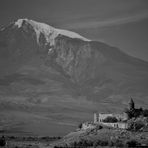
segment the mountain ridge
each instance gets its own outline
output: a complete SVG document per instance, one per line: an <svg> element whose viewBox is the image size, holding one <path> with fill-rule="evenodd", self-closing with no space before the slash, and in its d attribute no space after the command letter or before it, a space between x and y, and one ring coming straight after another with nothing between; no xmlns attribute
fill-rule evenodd
<svg viewBox="0 0 148 148"><path fill-rule="evenodd" d="M53 44L52 42L54 42L49 40L54 40L54 38L56 38L59 34L67 36L71 38L79 38L85 41L90 41L90 40L83 37L77 33L71 31L60 29L58 29L44 23L42 23L32 20L26 18L24 19L19 19L13 23L10 24L14 24L12 25L17 26L19 28L23 27L24 24L28 24L31 25L36 33L37 38L37 42L39 42L39 37L41 33L44 34L47 41L48 42L46 43L51 42L51 44ZM1 29L3 30L6 28Z"/></svg>

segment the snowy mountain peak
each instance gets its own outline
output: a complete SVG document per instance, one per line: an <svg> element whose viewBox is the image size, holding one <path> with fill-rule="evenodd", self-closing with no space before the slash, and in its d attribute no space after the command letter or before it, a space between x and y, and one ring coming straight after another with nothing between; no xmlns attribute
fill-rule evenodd
<svg viewBox="0 0 148 148"><path fill-rule="evenodd" d="M76 38L86 41L90 41L89 39L85 38L82 36L74 32L66 30L58 29L55 28L44 23L37 22L33 20L25 19L19 19L15 22L15 26L18 26L16 27L21 28L23 24L23 22L25 22L31 25L36 33L37 41L39 44L39 38L41 33L45 36L46 40L46 42L51 44L52 45L54 44L54 40L58 35L62 35L72 38Z"/></svg>
<svg viewBox="0 0 148 148"><path fill-rule="evenodd" d="M18 26L18 28L22 27L23 21L28 21L28 19L18 19L15 23L16 26Z"/></svg>

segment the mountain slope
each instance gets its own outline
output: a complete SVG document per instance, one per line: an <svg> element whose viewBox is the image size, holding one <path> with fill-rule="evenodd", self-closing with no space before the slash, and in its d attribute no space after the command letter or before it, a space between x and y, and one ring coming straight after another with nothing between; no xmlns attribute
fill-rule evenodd
<svg viewBox="0 0 148 148"><path fill-rule="evenodd" d="M57 125L61 125L61 135L63 132L63 125L68 125L69 129L74 128L78 122L92 118L92 113L97 110L100 111L118 111L125 107L128 101L130 96L134 97L136 103L143 106L147 106L148 102L147 100L148 96L147 88L148 74L148 63L130 56L116 48L100 42L91 41L75 33L54 28L45 24L26 19L19 19L0 31L0 97L1 101L0 108L3 116L7 116L10 110L15 116L16 120L12 122L19 123L23 122L23 124L19 124L19 129L23 129L26 131L31 129L33 134L34 133L40 134L38 130L41 125L48 128L56 123ZM37 126L30 125L29 120L40 120L41 123L36 125ZM24 115L28 114L32 115L29 119L24 121L20 116L20 114ZM54 133L55 126L54 126L52 134ZM9 123L9 118L5 121Z"/></svg>

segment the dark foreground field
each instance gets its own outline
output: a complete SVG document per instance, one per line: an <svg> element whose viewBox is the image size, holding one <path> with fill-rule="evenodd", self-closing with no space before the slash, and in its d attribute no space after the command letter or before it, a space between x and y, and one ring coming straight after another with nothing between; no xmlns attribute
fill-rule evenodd
<svg viewBox="0 0 148 148"><path fill-rule="evenodd" d="M78 130L74 132L69 133L69 134L63 137L51 137L47 136L43 137L35 136L19 136L5 135L6 144L5 148L87 148L108 148L113 147L111 148L130 147L148 147L148 131L140 131L136 132L132 131L115 129L105 128L101 129L87 130Z"/></svg>
<svg viewBox="0 0 148 148"><path fill-rule="evenodd" d="M15 136L5 136L6 144L7 145L3 147L8 148L45 148L50 147L50 144L54 142L58 141L62 138L60 137L47 137L49 136L44 137L40 137L30 136L25 137L19 136L21 137Z"/></svg>

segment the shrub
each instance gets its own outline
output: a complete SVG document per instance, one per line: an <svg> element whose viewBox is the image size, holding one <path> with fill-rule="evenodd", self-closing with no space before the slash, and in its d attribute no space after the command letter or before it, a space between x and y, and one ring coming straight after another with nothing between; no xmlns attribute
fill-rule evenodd
<svg viewBox="0 0 148 148"><path fill-rule="evenodd" d="M103 122L110 123L115 123L119 121L116 119L118 118L109 116L107 117L103 120Z"/></svg>
<svg viewBox="0 0 148 148"><path fill-rule="evenodd" d="M81 139L80 141L76 142L76 141L70 144L71 147L88 147L93 146L93 142L89 140Z"/></svg>
<svg viewBox="0 0 148 148"><path fill-rule="evenodd" d="M143 115L143 109L141 108L137 109L133 109L131 110L126 108L124 111L128 116L129 120L130 119L134 117L136 118L140 116L141 115Z"/></svg>
<svg viewBox="0 0 148 148"><path fill-rule="evenodd" d="M140 130L141 128L145 126L142 122L136 122L135 125L135 130Z"/></svg>
<svg viewBox="0 0 148 148"><path fill-rule="evenodd" d="M128 116L128 119L130 119L134 117L134 110L130 110L126 108L124 111Z"/></svg>
<svg viewBox="0 0 148 148"><path fill-rule="evenodd" d="M101 146L108 146L108 141L104 141L100 140L99 142L98 140L98 144Z"/></svg>
<svg viewBox="0 0 148 148"><path fill-rule="evenodd" d="M108 141L102 140L98 140L94 142L93 145L94 147L101 146L108 146L109 145Z"/></svg>
<svg viewBox="0 0 148 148"><path fill-rule="evenodd" d="M129 147L134 147L139 146L139 143L135 140L129 140L131 141L127 141L126 145Z"/></svg>
<svg viewBox="0 0 148 148"><path fill-rule="evenodd" d="M123 141L118 139L114 142L114 146L119 147L124 147Z"/></svg>
<svg viewBox="0 0 148 148"><path fill-rule="evenodd" d="M4 136L3 135L0 139L0 146L5 146L6 145L6 141Z"/></svg>
<svg viewBox="0 0 148 148"><path fill-rule="evenodd" d="M129 130L132 130L137 131L144 127L145 126L144 123L143 123L140 121L131 121L129 124Z"/></svg>
<svg viewBox="0 0 148 148"><path fill-rule="evenodd" d="M135 109L134 114L135 119L136 118L141 116L139 115L143 115L143 109L141 108L137 109Z"/></svg>
<svg viewBox="0 0 148 148"><path fill-rule="evenodd" d="M98 130L104 128L100 125L97 125L96 129Z"/></svg>
<svg viewBox="0 0 148 148"><path fill-rule="evenodd" d="M148 109L144 109L143 111L143 115L144 117L148 117Z"/></svg>
<svg viewBox="0 0 148 148"><path fill-rule="evenodd" d="M82 124L81 122L78 126L79 130L80 129L82 128Z"/></svg>

